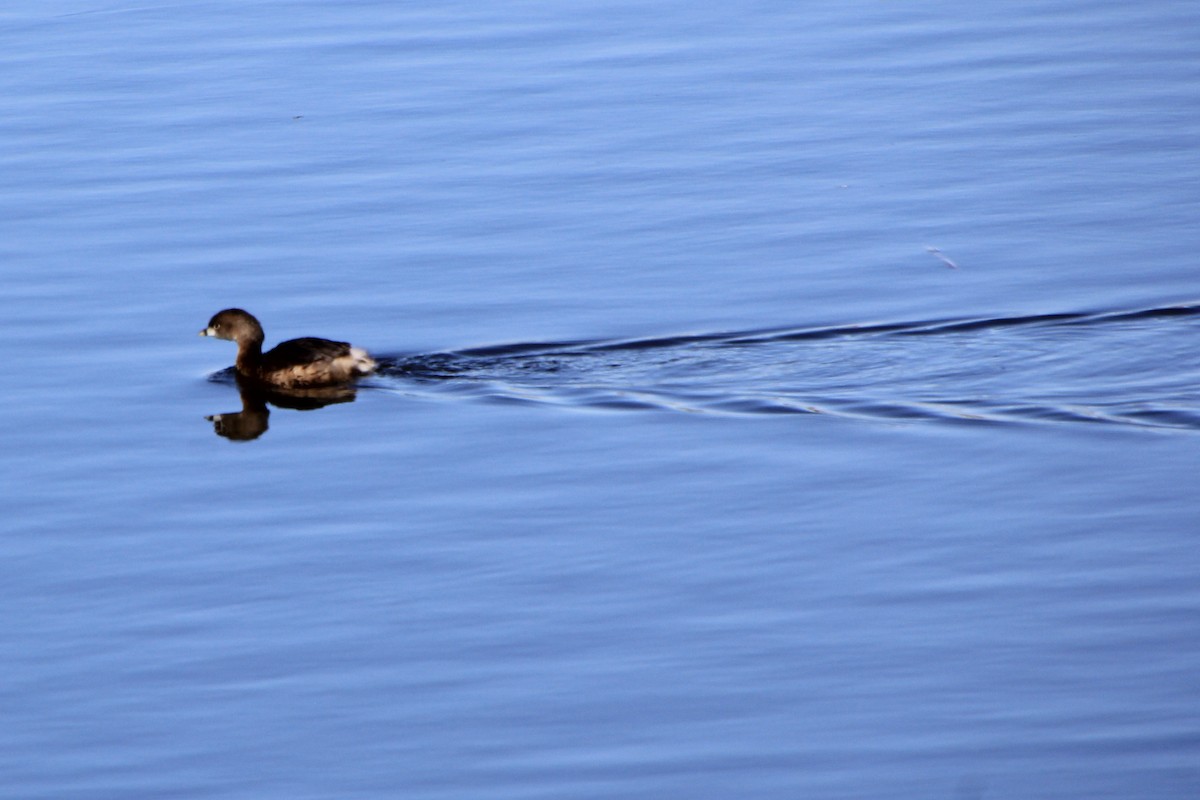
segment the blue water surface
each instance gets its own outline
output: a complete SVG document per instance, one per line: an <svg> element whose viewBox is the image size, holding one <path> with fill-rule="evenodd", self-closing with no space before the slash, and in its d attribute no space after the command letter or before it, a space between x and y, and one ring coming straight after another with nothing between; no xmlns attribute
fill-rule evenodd
<svg viewBox="0 0 1200 800"><path fill-rule="evenodd" d="M1198 456L1200 424L1200 160L1200 10L1185 2L845 3L400 3L272 0L113 4L60 0L0 8L0 256L8 362L0 483L0 796L19 798L1195 798L1200 791ZM381 371L332 403L245 394L229 374L234 347L195 336L215 311L240 305L262 319L269 343L305 334L352 340L381 359Z"/></svg>

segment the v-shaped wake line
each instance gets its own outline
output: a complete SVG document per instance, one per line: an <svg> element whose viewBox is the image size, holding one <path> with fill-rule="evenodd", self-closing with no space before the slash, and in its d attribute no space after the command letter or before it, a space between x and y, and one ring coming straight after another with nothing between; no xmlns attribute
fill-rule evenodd
<svg viewBox="0 0 1200 800"><path fill-rule="evenodd" d="M383 357L375 385L412 392L584 408L681 410L722 414L816 414L897 421L1103 423L1200 430L1200 359L1193 355L1200 337L1200 302L1143 308L1025 315L772 328L627 339L513 343L420 355Z"/></svg>

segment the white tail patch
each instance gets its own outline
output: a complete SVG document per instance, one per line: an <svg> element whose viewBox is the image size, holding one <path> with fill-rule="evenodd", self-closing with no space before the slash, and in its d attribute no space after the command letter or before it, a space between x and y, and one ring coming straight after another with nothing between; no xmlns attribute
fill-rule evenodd
<svg viewBox="0 0 1200 800"><path fill-rule="evenodd" d="M352 360L352 372L357 374L366 375L374 371L377 365L374 359L372 359L366 351L360 348L355 347L351 347L350 352L350 357Z"/></svg>

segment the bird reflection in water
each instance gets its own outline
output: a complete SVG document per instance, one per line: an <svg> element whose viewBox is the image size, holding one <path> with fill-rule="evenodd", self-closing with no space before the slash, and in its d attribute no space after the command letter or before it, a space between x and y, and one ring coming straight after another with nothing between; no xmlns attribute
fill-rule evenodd
<svg viewBox="0 0 1200 800"><path fill-rule="evenodd" d="M281 408L300 410L313 410L329 405L354 401L357 392L353 385L343 385L328 387L290 389L284 390L255 383L235 375L243 407L240 411L216 414L205 417L213 424L214 432L218 435L234 441L248 441L256 439L267 431L270 412L268 404Z"/></svg>

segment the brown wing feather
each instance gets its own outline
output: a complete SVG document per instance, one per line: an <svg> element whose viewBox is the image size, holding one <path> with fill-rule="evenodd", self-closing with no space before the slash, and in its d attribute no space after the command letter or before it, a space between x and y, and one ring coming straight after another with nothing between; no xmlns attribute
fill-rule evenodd
<svg viewBox="0 0 1200 800"><path fill-rule="evenodd" d="M350 354L350 344L346 342L338 342L312 337L304 337L283 342L264 354L261 362L264 370L273 371L301 365L310 365L316 362L326 362Z"/></svg>
<svg viewBox="0 0 1200 800"><path fill-rule="evenodd" d="M351 366L351 346L347 343L309 337L286 341L264 354L260 363L259 374L267 383L284 387L302 387L331 385L347 381L353 377Z"/></svg>

